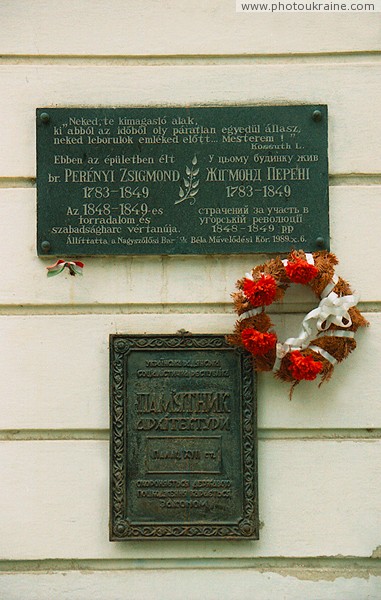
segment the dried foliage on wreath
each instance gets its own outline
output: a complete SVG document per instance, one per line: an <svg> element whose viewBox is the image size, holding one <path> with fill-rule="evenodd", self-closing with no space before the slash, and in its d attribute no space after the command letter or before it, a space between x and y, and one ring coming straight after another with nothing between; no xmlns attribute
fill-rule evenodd
<svg viewBox="0 0 381 600"><path fill-rule="evenodd" d="M339 263L335 255L327 251L308 253L301 250L291 252L286 259L276 258L256 267L237 282L238 291L233 294L234 304L238 317L233 334L227 338L231 344L245 347L253 356L254 367L256 371L273 371L276 377L291 384L290 397L295 386L302 380L313 380L320 374L322 383L331 377L335 364L344 360L356 347L355 333L360 326L367 326L367 322L356 307L359 298L352 294L349 284L343 279L335 275L335 265ZM292 282L309 286L320 300L319 305L304 317L300 334L295 338L289 338L283 343L279 342L269 316L265 311L265 307L283 299L285 293Z"/></svg>

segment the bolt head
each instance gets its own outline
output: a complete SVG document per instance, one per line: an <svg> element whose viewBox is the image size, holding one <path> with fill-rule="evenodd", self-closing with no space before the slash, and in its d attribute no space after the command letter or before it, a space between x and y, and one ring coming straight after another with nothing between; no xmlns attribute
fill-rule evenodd
<svg viewBox="0 0 381 600"><path fill-rule="evenodd" d="M49 252L51 248L51 246L50 242L45 240L41 243L41 247L44 253L45 252Z"/></svg>
<svg viewBox="0 0 381 600"><path fill-rule="evenodd" d="M322 114L320 110L315 110L312 114L312 118L315 122L319 122L323 119Z"/></svg>
<svg viewBox="0 0 381 600"><path fill-rule="evenodd" d="M40 114L40 120L44 123L48 123L50 120L49 114L45 112L44 112Z"/></svg>

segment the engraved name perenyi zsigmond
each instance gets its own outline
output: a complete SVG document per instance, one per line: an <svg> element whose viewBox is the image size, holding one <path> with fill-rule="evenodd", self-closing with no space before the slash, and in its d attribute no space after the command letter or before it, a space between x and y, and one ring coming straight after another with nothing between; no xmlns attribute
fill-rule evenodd
<svg viewBox="0 0 381 600"><path fill-rule="evenodd" d="M49 255L195 254L288 251L291 246L313 251L318 238L325 240L325 248L329 243L327 134L327 106L294 106L254 106L115 108L53 108L37 110L37 171L38 253Z"/></svg>

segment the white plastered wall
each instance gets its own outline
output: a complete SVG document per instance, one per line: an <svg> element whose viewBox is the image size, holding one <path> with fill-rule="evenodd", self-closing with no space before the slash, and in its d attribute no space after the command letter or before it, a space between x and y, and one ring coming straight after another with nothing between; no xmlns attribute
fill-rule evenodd
<svg viewBox="0 0 381 600"><path fill-rule="evenodd" d="M380 251L381 118L380 14L236 14L234 0L76 0L2 0L0 14L0 206L2 275L0 289L1 372L0 383L0 600L103 600L290 599L378 600L381 596L381 422L380 377L381 336L379 259ZM339 272L361 296L361 309L372 325L358 335L358 350L336 369L332 381L319 389L313 382L299 385L290 403L286 386L265 375L258 380L261 539L257 542L189 541L174 542L110 543L108 539L108 335L115 332L173 333L182 327L195 333L226 333L235 323L230 298L236 280L253 265L253 256L87 258L83 278L63 276L47 280L45 268L50 262L35 256L35 108L45 106L104 106L182 104L328 103L329 140L331 248L340 258ZM280 331L294 332L304 313L313 306L308 295L290 295L274 319Z"/></svg>

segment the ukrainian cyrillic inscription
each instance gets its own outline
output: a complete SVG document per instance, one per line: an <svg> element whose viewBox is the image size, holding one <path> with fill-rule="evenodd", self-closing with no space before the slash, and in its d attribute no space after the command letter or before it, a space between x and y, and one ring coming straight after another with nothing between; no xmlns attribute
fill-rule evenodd
<svg viewBox="0 0 381 600"><path fill-rule="evenodd" d="M256 403L252 368L250 356L227 345L223 336L116 336L110 337L111 351L111 515L110 536L112 540L172 537L258 538L256 428Z"/></svg>
<svg viewBox="0 0 381 600"><path fill-rule="evenodd" d="M53 108L37 110L38 253L49 255L200 254L209 253L282 252L293 246L311 251L329 245L327 138L327 106L296 106L117 108Z"/></svg>

